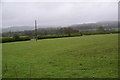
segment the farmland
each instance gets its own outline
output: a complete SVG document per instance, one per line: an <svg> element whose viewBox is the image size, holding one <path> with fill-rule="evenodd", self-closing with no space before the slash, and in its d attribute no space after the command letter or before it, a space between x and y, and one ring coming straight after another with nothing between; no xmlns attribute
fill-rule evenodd
<svg viewBox="0 0 120 80"><path fill-rule="evenodd" d="M2 43L3 61L3 78L94 78L117 78L118 76L118 34L107 34L105 35L92 35L88 36L72 37L65 38L47 39L39 40L36 42L35 40L18 42Z"/></svg>

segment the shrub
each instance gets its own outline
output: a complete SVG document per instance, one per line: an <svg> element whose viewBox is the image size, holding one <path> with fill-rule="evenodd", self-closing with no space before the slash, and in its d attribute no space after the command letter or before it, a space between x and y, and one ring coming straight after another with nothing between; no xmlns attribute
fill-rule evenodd
<svg viewBox="0 0 120 80"><path fill-rule="evenodd" d="M28 36L22 37L15 36L13 37L2 37L2 43L11 42L22 41L26 41L32 39Z"/></svg>
<svg viewBox="0 0 120 80"><path fill-rule="evenodd" d="M32 39L28 36L24 36L26 37L20 37L19 41L26 41Z"/></svg>
<svg viewBox="0 0 120 80"><path fill-rule="evenodd" d="M15 40L13 38L9 37L2 37L2 43L9 42L13 42Z"/></svg>
<svg viewBox="0 0 120 80"><path fill-rule="evenodd" d="M76 33L78 34L74 34L68 35L69 34L59 35L40 35L36 37L39 39L46 39L53 38L57 38L68 37L81 36L83 35Z"/></svg>
<svg viewBox="0 0 120 80"><path fill-rule="evenodd" d="M15 41L19 41L20 39L21 38L17 35L14 35L13 38Z"/></svg>
<svg viewBox="0 0 120 80"><path fill-rule="evenodd" d="M43 39L54 38L59 38L63 36L57 35L41 35L36 37L39 39Z"/></svg>

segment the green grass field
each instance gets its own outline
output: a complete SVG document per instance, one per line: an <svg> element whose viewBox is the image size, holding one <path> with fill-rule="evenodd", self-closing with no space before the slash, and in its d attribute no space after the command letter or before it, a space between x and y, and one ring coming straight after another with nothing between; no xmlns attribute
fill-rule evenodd
<svg viewBox="0 0 120 80"><path fill-rule="evenodd" d="M105 35L96 35L84 36L76 37L62 38L50 39L38 40L37 42L33 40L31 41L15 42L7 43L3 43L3 48L2 46L3 54L3 78L94 78L117 78L118 76L118 34L107 34Z"/></svg>

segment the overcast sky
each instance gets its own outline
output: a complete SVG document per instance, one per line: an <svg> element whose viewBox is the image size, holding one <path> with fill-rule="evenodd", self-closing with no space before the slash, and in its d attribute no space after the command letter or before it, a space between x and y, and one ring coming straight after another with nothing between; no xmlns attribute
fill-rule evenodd
<svg viewBox="0 0 120 80"><path fill-rule="evenodd" d="M8 2L11 0L4 0L6 1L2 2L2 26L3 28L13 26L33 26L34 24L34 20L36 19L38 23L38 25L50 25L65 26L73 24L86 23L90 22L107 21L114 21L118 19L118 4L117 0L104 0L100 2L100 0L97 1L99 2L92 0L93 1L88 0L82 1L80 2L76 0L77 1L70 0L66 2L62 1L61 2L57 0L58 2L46 0L44 2L40 2L36 0L33 3L32 1L34 0L25 0L20 2L16 2L13 0L10 1L12 2Z"/></svg>

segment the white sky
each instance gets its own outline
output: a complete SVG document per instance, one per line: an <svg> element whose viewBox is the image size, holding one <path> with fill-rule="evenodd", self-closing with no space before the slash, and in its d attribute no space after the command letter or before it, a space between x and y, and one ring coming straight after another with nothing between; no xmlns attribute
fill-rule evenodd
<svg viewBox="0 0 120 80"><path fill-rule="evenodd" d="M120 0L0 0L3 2L118 2Z"/></svg>
<svg viewBox="0 0 120 80"><path fill-rule="evenodd" d="M88 22L106 21L113 21L118 19L118 1L120 0L2 0L2 15L2 26L3 28L13 26L20 26L24 25L33 26L34 24L34 20L37 19L39 25L54 25L63 26L72 24L76 24Z"/></svg>

